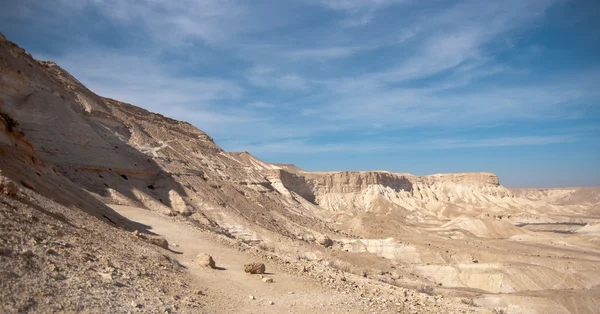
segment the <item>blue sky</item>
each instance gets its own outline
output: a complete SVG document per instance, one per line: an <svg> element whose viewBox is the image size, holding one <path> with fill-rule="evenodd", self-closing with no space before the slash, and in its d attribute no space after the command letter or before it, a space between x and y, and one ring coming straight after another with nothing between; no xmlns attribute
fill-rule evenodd
<svg viewBox="0 0 600 314"><path fill-rule="evenodd" d="M536 0L477 1L355 0L264 1L209 0L205 1L119 0L7 0L0 2L0 31L40 59L54 60L98 94L131 103L191 123L213 136L217 144L229 151L248 151L266 161L292 163L309 170L384 170L422 174L443 172L488 171L498 174L503 185L513 187L600 186L600 4L596 1Z"/></svg>

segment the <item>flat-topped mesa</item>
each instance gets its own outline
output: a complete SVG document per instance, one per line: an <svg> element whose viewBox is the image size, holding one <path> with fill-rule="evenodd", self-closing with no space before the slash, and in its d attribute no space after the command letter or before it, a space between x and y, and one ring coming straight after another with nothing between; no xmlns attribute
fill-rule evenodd
<svg viewBox="0 0 600 314"><path fill-rule="evenodd" d="M450 183L467 186L478 187L499 187L499 181L497 176L491 173L467 173L437 174L425 176L416 176L408 174L393 173L382 171L356 171L334 172L305 172L293 174L283 170L272 172L270 178L276 177L281 180L282 184L291 190L296 191L301 195L305 196L309 195L308 191L312 191L311 195L322 195L328 193L355 193L366 190L369 186L378 185L395 190L397 192L403 191L412 192L414 184L422 184L429 185Z"/></svg>
<svg viewBox="0 0 600 314"><path fill-rule="evenodd" d="M402 190L407 191L412 191L412 184L407 176L384 172L368 172L346 171L344 172L323 173L317 174L306 174L307 180L313 184L316 194L335 193L354 193L362 191L372 185L380 185L391 188L398 192Z"/></svg>
<svg viewBox="0 0 600 314"><path fill-rule="evenodd" d="M498 176L492 173L486 172L469 172L465 173L458 173L436 174L424 176L416 176L410 180L416 183L427 183L425 184L442 183L452 183L464 185L469 186L496 186L496 187L500 185L499 181Z"/></svg>
<svg viewBox="0 0 600 314"><path fill-rule="evenodd" d="M477 172L438 174L423 176L417 176L406 173L393 173L386 171L348 171L314 172L306 171L292 165L269 163L261 160L246 152L228 154L242 165L259 171L276 187L280 187L288 191L294 192L309 201L317 203L322 196L330 194L359 194L373 187L380 187L397 193L406 192L410 195L414 194L415 189L420 190L434 188L435 192L431 192L443 198L448 198L447 194L457 185L472 188L495 195L510 195L508 191L500 186L498 178L495 174L487 172ZM417 197L422 197L423 192L419 192Z"/></svg>

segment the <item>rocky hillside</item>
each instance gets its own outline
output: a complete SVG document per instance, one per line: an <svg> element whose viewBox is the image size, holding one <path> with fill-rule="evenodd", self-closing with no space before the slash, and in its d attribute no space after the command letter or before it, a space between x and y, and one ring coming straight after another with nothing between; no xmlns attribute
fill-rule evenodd
<svg viewBox="0 0 600 314"><path fill-rule="evenodd" d="M53 166L57 174L66 177L102 202L139 206L175 215L189 216L210 229L220 232L244 233L251 238L253 233L246 225L250 222L273 232L286 236L310 236L312 231L305 230L309 224L313 230L328 229L325 225L308 216L295 214L291 209L298 205L281 199L269 182L261 173L242 165L220 149L208 135L187 123L174 120L119 101L103 98L93 93L55 63L35 60L23 50L11 43L4 41L2 52L2 89L0 97L2 111L17 121L28 142L40 161Z"/></svg>

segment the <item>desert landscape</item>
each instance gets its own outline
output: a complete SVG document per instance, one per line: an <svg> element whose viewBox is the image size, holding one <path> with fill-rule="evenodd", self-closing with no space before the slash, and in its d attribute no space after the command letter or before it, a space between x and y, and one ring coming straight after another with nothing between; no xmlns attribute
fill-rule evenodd
<svg viewBox="0 0 600 314"><path fill-rule="evenodd" d="M493 173L460 173L420 176L382 171L310 172L290 164L264 162L248 152L227 152L216 145L210 135L189 124L129 104L95 94L55 62L36 60L26 51L0 34L0 307L3 313L589 313L600 313L600 188L507 189ZM255 271L251 263L265 264Z"/></svg>

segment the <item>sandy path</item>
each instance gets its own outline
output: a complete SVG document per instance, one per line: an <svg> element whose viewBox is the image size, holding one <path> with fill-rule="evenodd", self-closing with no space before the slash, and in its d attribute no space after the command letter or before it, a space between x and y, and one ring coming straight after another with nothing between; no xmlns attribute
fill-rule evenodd
<svg viewBox="0 0 600 314"><path fill-rule="evenodd" d="M110 205L116 211L130 220L150 226L152 231L165 237L171 245L171 249L183 253L176 258L188 268L190 280L188 284L194 288L199 288L207 295L202 298L206 312L211 313L362 313L369 312L365 305L359 304L353 296L332 290L327 290L315 284L309 279L296 274L285 273L278 268L276 264L247 255L237 250L209 239L206 235L188 226L181 225L147 210L128 206ZM265 262L269 276L276 282L270 284L262 282L257 276L244 273L243 264L252 261ZM193 262L194 257L202 251L213 256L219 270L206 269L196 266ZM254 296L255 300L250 299L250 295ZM174 248L175 243L180 246Z"/></svg>

